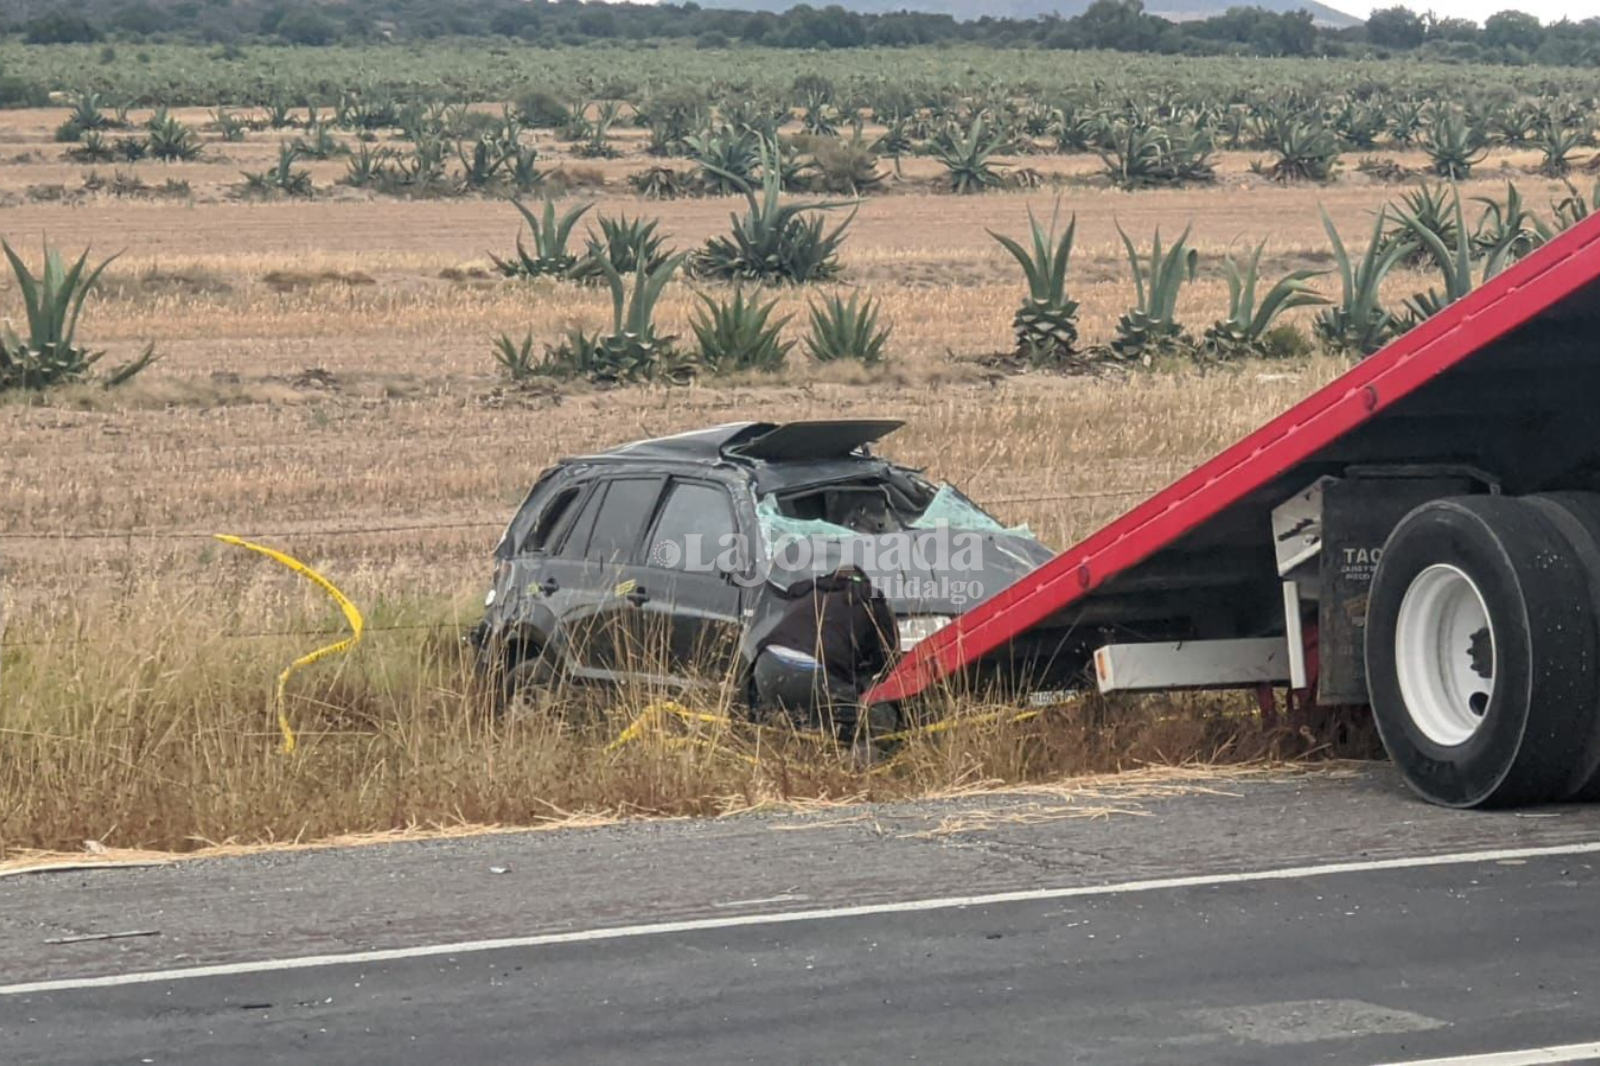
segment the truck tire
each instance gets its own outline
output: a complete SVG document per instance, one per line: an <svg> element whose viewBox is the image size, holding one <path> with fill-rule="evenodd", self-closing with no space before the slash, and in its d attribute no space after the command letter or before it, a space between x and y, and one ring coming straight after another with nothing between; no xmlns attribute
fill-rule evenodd
<svg viewBox="0 0 1600 1066"><path fill-rule="evenodd" d="M1591 608L1600 618L1600 494L1572 492L1544 494L1527 498L1529 502L1540 509L1562 533L1571 545L1586 574ZM1590 802L1600 798L1600 699L1590 706L1591 720L1586 742L1577 753L1569 781L1567 798L1582 802Z"/></svg>
<svg viewBox="0 0 1600 1066"><path fill-rule="evenodd" d="M1595 716L1597 621L1585 570L1572 546L1540 508L1525 500L1486 496L1443 499L1424 504L1403 518L1388 538L1370 588L1365 643L1368 683L1375 720L1386 748L1409 785L1427 800L1450 807L1510 806L1564 799Z"/></svg>

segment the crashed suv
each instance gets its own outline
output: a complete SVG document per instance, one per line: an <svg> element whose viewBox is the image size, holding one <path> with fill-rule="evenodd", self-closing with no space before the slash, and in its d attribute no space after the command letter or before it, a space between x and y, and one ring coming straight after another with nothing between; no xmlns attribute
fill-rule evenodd
<svg viewBox="0 0 1600 1066"><path fill-rule="evenodd" d="M951 486L932 483L914 470L871 454L870 446L902 425L896 420L783 423L740 423L631 443L603 453L565 459L540 475L495 550L496 571L484 618L472 635L483 666L496 672L505 695L560 679L674 686L732 683L738 698L754 708L763 701L753 666L793 599L793 588L818 586L840 573L858 574L893 614L896 630L885 642L890 653L907 650L966 610L1011 584L1052 556L1025 528L1007 528Z"/></svg>

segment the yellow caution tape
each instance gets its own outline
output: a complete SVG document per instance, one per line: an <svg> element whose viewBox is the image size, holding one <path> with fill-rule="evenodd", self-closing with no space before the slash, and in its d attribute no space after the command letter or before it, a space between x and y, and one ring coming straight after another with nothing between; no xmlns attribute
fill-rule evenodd
<svg viewBox="0 0 1600 1066"><path fill-rule="evenodd" d="M320 648L298 658L278 675L275 698L279 726L282 738L281 752L291 755L296 749L296 738L286 714L285 694L287 682L294 672L328 657L348 651L360 642L364 629L364 618L360 610L329 580L302 562L286 554L232 535L214 534L215 539L267 556L322 588L340 608L351 628L351 635L343 640Z"/></svg>
<svg viewBox="0 0 1600 1066"><path fill-rule="evenodd" d="M634 741L655 728L667 717L676 717L685 721L721 725L730 725L729 717L691 710L674 701L658 701L652 703L606 747L605 751L609 754Z"/></svg>

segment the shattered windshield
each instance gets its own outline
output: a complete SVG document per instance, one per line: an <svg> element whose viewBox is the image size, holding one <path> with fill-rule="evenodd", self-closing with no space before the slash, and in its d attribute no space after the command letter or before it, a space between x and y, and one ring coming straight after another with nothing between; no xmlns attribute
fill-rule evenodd
<svg viewBox="0 0 1600 1066"><path fill-rule="evenodd" d="M839 539L944 528L985 533L1009 534L1033 538L1027 526L1006 527L949 484L935 485L908 471L892 470L882 477L802 487L762 496L757 508L761 532L770 552L776 541L787 539Z"/></svg>
<svg viewBox="0 0 1600 1066"><path fill-rule="evenodd" d="M1006 527L948 484L942 484L922 514L911 523L912 529L936 528L941 524L954 529L967 529L983 532L1007 533L1031 536L1028 526Z"/></svg>

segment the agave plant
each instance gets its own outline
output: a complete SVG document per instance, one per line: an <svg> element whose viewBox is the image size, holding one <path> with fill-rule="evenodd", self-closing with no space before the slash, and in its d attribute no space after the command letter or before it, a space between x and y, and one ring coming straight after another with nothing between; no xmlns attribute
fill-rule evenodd
<svg viewBox="0 0 1600 1066"><path fill-rule="evenodd" d="M571 275L578 280L599 282L607 277L601 261L609 262L621 275L632 275L642 263L647 272L652 272L668 258L663 248L664 238L656 232L660 220L630 219L625 216L614 218L600 216L597 220L601 232L588 234L585 254L571 270Z"/></svg>
<svg viewBox="0 0 1600 1066"><path fill-rule="evenodd" d="M698 309L690 324L696 339L699 363L714 374L748 371L775 372L784 366L793 342L783 340L781 332L792 316L772 317L777 299L764 304L757 300L746 300L743 288L736 288L732 300L717 300L700 293L703 306Z"/></svg>
<svg viewBox="0 0 1600 1066"><path fill-rule="evenodd" d="M763 142L761 167L770 168L778 174L781 188L788 193L810 187L812 173L818 169L815 157L804 154L793 140L778 139ZM828 143L837 143L831 138L827 138Z"/></svg>
<svg viewBox="0 0 1600 1066"><path fill-rule="evenodd" d="M1486 116L1485 126L1496 141L1509 147L1517 147L1526 144L1540 126L1540 113L1529 106L1494 107Z"/></svg>
<svg viewBox="0 0 1600 1066"><path fill-rule="evenodd" d="M747 130L736 130L727 126L687 137L685 141L689 158L699 166L701 186L708 192L719 195L743 192L744 184L751 181L762 162L762 143L759 136Z"/></svg>
<svg viewBox="0 0 1600 1066"><path fill-rule="evenodd" d="M1158 184L1163 145L1159 131L1126 120L1114 121L1103 118L1097 141L1096 151L1105 165L1108 177L1118 188L1133 189Z"/></svg>
<svg viewBox="0 0 1600 1066"><path fill-rule="evenodd" d="M1540 150L1542 157L1538 169L1541 175L1558 178L1568 174L1572 167L1571 155L1582 146L1586 138L1586 131L1576 127L1549 125L1540 128L1534 139L1534 145Z"/></svg>
<svg viewBox="0 0 1600 1066"><path fill-rule="evenodd" d="M279 193L291 196L311 196L314 190L309 172L295 166L299 156L293 145L281 142L277 165L265 171L254 173L244 172L248 190L258 193Z"/></svg>
<svg viewBox="0 0 1600 1066"><path fill-rule="evenodd" d="M582 141L573 148L574 154L586 158L616 158L621 152L609 142L610 131L620 116L621 102L617 100L607 100L594 105L595 116L592 120L581 117L586 109L581 108L575 111L582 126Z"/></svg>
<svg viewBox="0 0 1600 1066"><path fill-rule="evenodd" d="M1117 335L1111 343L1111 351L1121 359L1143 361L1147 366L1155 355L1178 346L1183 340L1183 330L1176 318L1176 304L1183 285L1193 280L1198 269L1198 252L1187 247L1189 227L1165 251L1158 227L1146 266L1132 241L1119 225L1118 230L1125 248L1135 285L1136 305L1117 322Z"/></svg>
<svg viewBox="0 0 1600 1066"><path fill-rule="evenodd" d="M1464 116L1454 111L1442 111L1426 129L1422 144L1423 151L1429 156L1434 174L1452 180L1462 180L1469 176L1473 167L1488 155L1481 133L1466 121Z"/></svg>
<svg viewBox="0 0 1600 1066"><path fill-rule="evenodd" d="M115 156L115 149L100 130L91 130L84 133L77 147L69 150L67 154L74 162L91 163L110 162Z"/></svg>
<svg viewBox="0 0 1600 1066"><path fill-rule="evenodd" d="M654 323L655 309L663 289L682 263L684 256L673 256L649 272L641 265L633 272L631 292L624 276L606 260L601 260L602 269L612 292L613 318L610 332L597 331L593 336L576 327L549 357L556 366L579 372L600 384L619 384L647 380L682 383L692 378L696 367L691 357L674 346L675 337L657 334Z"/></svg>
<svg viewBox="0 0 1600 1066"><path fill-rule="evenodd" d="M1325 210L1322 214L1325 230L1330 238L1341 281L1341 298L1318 315L1315 321L1315 330L1328 344L1340 350L1366 356L1380 349L1397 331L1397 319L1381 305L1381 287L1387 275L1413 252L1415 245L1410 241L1393 239L1385 230L1388 208L1379 211L1366 252L1358 264L1353 264L1349 252Z"/></svg>
<svg viewBox="0 0 1600 1066"><path fill-rule="evenodd" d="M805 340L806 349L817 362L855 361L867 365L876 365L885 361L885 349L892 332L892 325L879 326L879 306L874 298L869 297L862 301L860 292L852 292L847 302L835 293L810 306L810 330Z"/></svg>
<svg viewBox="0 0 1600 1066"><path fill-rule="evenodd" d="M748 130L761 139L769 142L777 137L780 128L793 117L791 108L775 99L758 96L745 95L721 102L719 109L727 124L737 129Z"/></svg>
<svg viewBox="0 0 1600 1066"><path fill-rule="evenodd" d="M150 144L147 139L136 136L125 136L117 139L115 143L115 151L118 157L127 162L137 162L147 157L150 149Z"/></svg>
<svg viewBox="0 0 1600 1066"><path fill-rule="evenodd" d="M1431 289L1405 299L1405 304L1409 318L1408 325L1414 326L1467 295L1475 286L1474 269L1478 258L1464 218L1463 208L1458 195L1454 203L1454 232L1457 238L1454 246L1447 245L1420 220L1401 212L1398 217L1413 238L1423 247L1439 269L1444 283L1443 291ZM1482 260L1482 280L1486 281L1500 272L1514 257L1514 241L1508 241L1489 250Z"/></svg>
<svg viewBox="0 0 1600 1066"><path fill-rule="evenodd" d="M346 162L346 175L341 180L343 184L357 188L367 187L375 183L381 178L386 167L393 155L393 150L386 147L374 148L370 145L362 143Z"/></svg>
<svg viewBox="0 0 1600 1066"><path fill-rule="evenodd" d="M696 127L703 123L705 115L704 100L697 96L674 91L650 100L640 109L639 118L650 134L646 150L649 155L670 156L683 154L686 148L686 141Z"/></svg>
<svg viewBox="0 0 1600 1066"><path fill-rule="evenodd" d="M88 378L105 353L92 351L77 343L76 332L83 305L115 255L90 268L87 249L69 268L57 250L45 245L43 271L36 276L7 242L0 240L0 246L9 263L24 304L27 336L19 335L8 321L0 333L0 392L16 389L37 390ZM112 370L102 381L108 388L127 382L155 361L153 344L135 359Z"/></svg>
<svg viewBox="0 0 1600 1066"><path fill-rule="evenodd" d="M1058 109L1052 132L1059 151L1066 153L1088 152L1094 144L1098 126L1095 114L1087 108L1074 102L1067 102Z"/></svg>
<svg viewBox="0 0 1600 1066"><path fill-rule="evenodd" d="M296 125L297 121L289 104L281 100L269 101L266 109L268 126L273 129L281 129L290 128Z"/></svg>
<svg viewBox="0 0 1600 1066"><path fill-rule="evenodd" d="M1029 210L1031 251L1012 238L989 231L991 236L1021 265L1030 292L1012 318L1017 354L1032 365L1057 365L1074 355L1078 338L1076 319L1080 305L1066 294L1066 277L1075 237L1076 215L1072 217L1058 238L1060 204L1058 200L1047 231Z"/></svg>
<svg viewBox="0 0 1600 1066"><path fill-rule="evenodd" d="M1310 181L1326 183L1334 179L1338 166L1341 147L1337 136L1323 126L1294 121L1284 129L1276 147L1278 158L1270 168L1270 177L1280 182Z"/></svg>
<svg viewBox="0 0 1600 1066"><path fill-rule="evenodd" d="M1600 211L1600 181L1597 182L1587 202L1584 196L1570 181L1563 179L1568 195L1552 204L1557 226L1562 230L1569 229L1588 218L1592 214Z"/></svg>
<svg viewBox="0 0 1600 1066"><path fill-rule="evenodd" d="M1335 116L1333 122L1334 130L1347 146L1354 149L1368 150L1375 147L1377 139L1384 131L1385 120L1382 110L1368 103L1347 100Z"/></svg>
<svg viewBox="0 0 1600 1066"><path fill-rule="evenodd" d="M165 108L160 108L148 122L148 136L149 150L152 157L165 162L192 161L201 155L201 144L194 131L170 115Z"/></svg>
<svg viewBox="0 0 1600 1066"><path fill-rule="evenodd" d="M510 202L522 216L533 239L534 248L531 254L524 244L520 230L517 237L515 258L503 260L491 254L490 258L503 275L514 277L566 276L578 262L577 257L567 249L570 236L578 221L593 207L592 203L579 205L557 217L554 199L545 199L542 216L537 216L519 200L514 199Z"/></svg>
<svg viewBox="0 0 1600 1066"><path fill-rule="evenodd" d="M508 161L508 156L499 141L489 136L479 136L472 144L470 150L465 147L465 142L456 144L456 153L462 168L457 181L462 191L482 191L495 183L499 174Z"/></svg>
<svg viewBox="0 0 1600 1066"><path fill-rule="evenodd" d="M320 120L313 109L312 116L307 122L305 136L296 138L293 143L299 155L308 159L326 160L338 155L345 154L348 150L330 127Z"/></svg>
<svg viewBox="0 0 1600 1066"><path fill-rule="evenodd" d="M247 130L246 122L225 108L219 107L213 111L213 124L224 142L234 143L243 141Z"/></svg>
<svg viewBox="0 0 1600 1066"><path fill-rule="evenodd" d="M1394 143L1401 146L1412 146L1420 138L1424 120L1425 104L1422 99L1415 97L1401 97L1390 102L1387 109L1389 134Z"/></svg>
<svg viewBox="0 0 1600 1066"><path fill-rule="evenodd" d="M950 191L960 194L971 194L999 187L1003 182L1002 176L991 160L998 150L1001 138L986 129L983 117L979 115L966 130L950 129L933 148L933 154L946 169L946 178Z"/></svg>
<svg viewBox="0 0 1600 1066"><path fill-rule="evenodd" d="M1111 181L1120 188L1131 189L1209 182L1215 178L1210 159L1214 149L1208 134L1195 127L1179 124L1168 127L1151 126L1135 120L1124 119L1116 121L1103 120L1097 149Z"/></svg>
<svg viewBox="0 0 1600 1066"><path fill-rule="evenodd" d="M1402 215L1409 217L1435 235L1445 246L1453 246L1458 238L1455 207L1458 194L1454 187L1445 183L1431 184L1423 180L1417 187L1401 195L1401 204L1394 207L1396 222L1386 233L1386 240L1407 243L1411 250L1407 258L1408 264L1417 265L1425 262L1428 256L1427 246L1414 239L1409 225L1399 220Z"/></svg>
<svg viewBox="0 0 1600 1066"><path fill-rule="evenodd" d="M1224 147L1230 150L1239 150L1245 146L1245 139L1250 127L1248 111L1241 107L1236 106L1227 108L1219 119L1218 130L1223 136Z"/></svg>
<svg viewBox="0 0 1600 1066"><path fill-rule="evenodd" d="M511 105L502 105L501 113L495 127L482 134L496 143L507 153L521 142L524 128L520 114Z"/></svg>
<svg viewBox="0 0 1600 1066"><path fill-rule="evenodd" d="M839 274L838 252L858 205L850 202L781 203L781 179L774 168L764 165L760 195L750 184L730 174L725 176L742 186L749 205L745 215L733 214L731 234L714 236L690 259L690 271L697 276L731 281L748 280L775 283L801 284L828 280ZM829 231L824 224L825 212L851 206L851 213Z"/></svg>
<svg viewBox="0 0 1600 1066"><path fill-rule="evenodd" d="M1020 119L1021 128L1029 139L1047 136L1055 126L1056 112L1037 103L1027 107Z"/></svg>
<svg viewBox="0 0 1600 1066"><path fill-rule="evenodd" d="M1184 120L1166 127L1166 156L1164 160L1164 177L1168 185L1208 184L1216 178L1211 159L1215 151L1214 143L1209 132L1203 126Z"/></svg>
<svg viewBox="0 0 1600 1066"><path fill-rule="evenodd" d="M902 177L901 163L903 156L912 152L914 146L907 121L903 116L895 115L888 122L884 133L878 137L871 147L872 151L887 157L891 160L896 178Z"/></svg>
<svg viewBox="0 0 1600 1066"><path fill-rule="evenodd" d="M529 331L520 344L504 333L493 343L493 356L503 372L513 383L522 384L538 376L553 374L556 369L547 356L541 358L535 351L533 334Z"/></svg>
<svg viewBox="0 0 1600 1066"><path fill-rule="evenodd" d="M400 126L400 104L391 97L370 97L359 95L341 99L342 111L338 124L345 128L367 131L372 131Z"/></svg>
<svg viewBox="0 0 1600 1066"><path fill-rule="evenodd" d="M409 155L396 157L393 169L386 175L395 190L412 195L428 195L446 186L446 141L440 136L426 134L417 139Z"/></svg>
<svg viewBox="0 0 1600 1066"><path fill-rule="evenodd" d="M67 121L71 125L81 131L86 131L106 128L111 124L103 112L103 100L101 94L96 92L77 93L72 100L72 108Z"/></svg>
<svg viewBox="0 0 1600 1066"><path fill-rule="evenodd" d="M111 125L101 109L101 96L97 93L81 93L74 98L72 112L54 131L54 141L61 143L77 142L88 132L105 130Z"/></svg>
<svg viewBox="0 0 1600 1066"><path fill-rule="evenodd" d="M807 97L802 118L802 127L807 133L819 136L834 136L837 132L836 122L838 117L826 93L812 92Z"/></svg>
<svg viewBox="0 0 1600 1066"><path fill-rule="evenodd" d="M511 145L506 156L505 170L506 180L515 192L523 194L532 192L542 185L549 172L539 169L538 165L539 153L533 145L519 144Z"/></svg>
<svg viewBox="0 0 1600 1066"><path fill-rule="evenodd" d="M1472 238L1475 255L1492 258L1503 257L1518 259L1545 243L1554 235L1550 227L1524 205L1520 192L1509 180L1504 203L1490 196L1474 197L1474 202L1482 204L1484 208Z"/></svg>
<svg viewBox="0 0 1600 1066"><path fill-rule="evenodd" d="M1204 338L1207 351L1222 359L1246 354L1269 355L1267 340L1279 316L1292 309L1328 304L1329 300L1311 287L1311 280L1324 272L1301 269L1290 273L1272 286L1258 304L1256 296L1260 281L1260 260L1266 244L1265 239L1256 246L1243 268L1228 254L1224 262L1229 293L1229 315L1208 328Z"/></svg>

